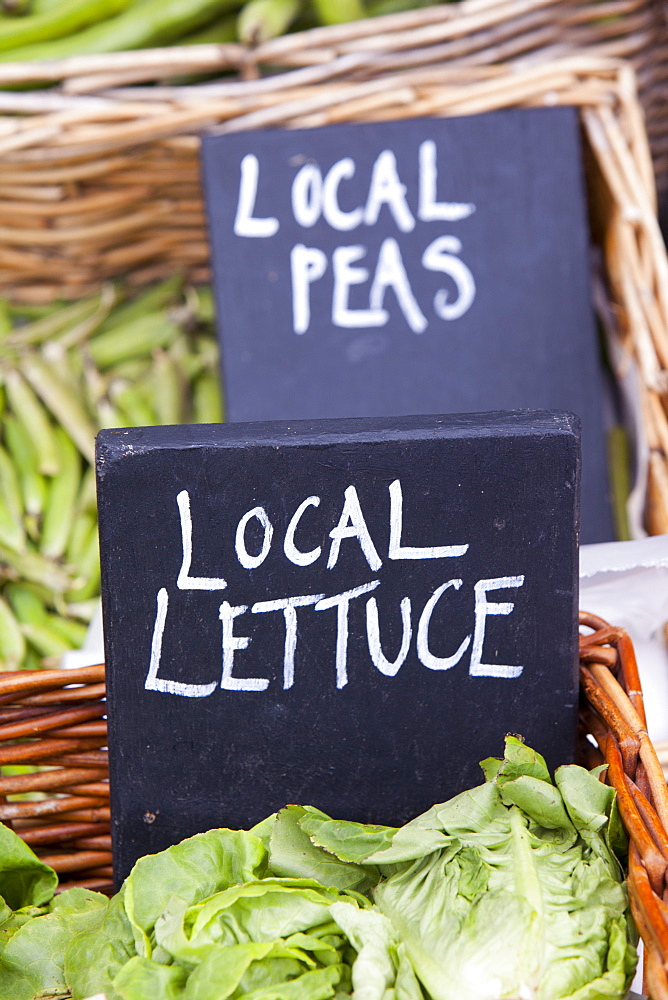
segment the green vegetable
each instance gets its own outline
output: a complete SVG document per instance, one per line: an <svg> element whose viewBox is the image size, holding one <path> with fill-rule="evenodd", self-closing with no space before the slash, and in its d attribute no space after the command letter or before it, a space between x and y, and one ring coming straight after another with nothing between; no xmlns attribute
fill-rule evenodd
<svg viewBox="0 0 668 1000"><path fill-rule="evenodd" d="M89 53L100 53L164 45L173 42L205 25L216 17L236 7L238 0L144 0L124 8L130 0L117 0L123 12L100 23L89 22L91 26L75 33L60 33L66 36L48 44L32 44L28 42L2 56L2 60L19 61L37 59L54 59ZM54 10L52 17L58 17L58 10ZM0 50L2 50L2 34L0 34Z"/></svg>
<svg viewBox="0 0 668 1000"><path fill-rule="evenodd" d="M130 5L134 0L64 0L55 8L43 13L2 22L0 26L0 51L67 36L88 25L93 24L103 18L109 18Z"/></svg>
<svg viewBox="0 0 668 1000"><path fill-rule="evenodd" d="M240 40L248 44L257 45L271 38L284 34L299 14L302 4L301 0L248 0L240 12L237 22L237 31Z"/></svg>
<svg viewBox="0 0 668 1000"><path fill-rule="evenodd" d="M182 276L177 274L129 299L122 285L105 284L99 294L77 303L57 306L37 317L0 299L0 335L6 348L0 354L0 670L57 666L62 652L80 645L101 588L93 455L95 436L100 427L220 420L222 415L216 342L210 293L185 287Z"/></svg>
<svg viewBox="0 0 668 1000"><path fill-rule="evenodd" d="M331 25L362 19L367 15L361 0L313 0L316 12L322 24Z"/></svg>
<svg viewBox="0 0 668 1000"><path fill-rule="evenodd" d="M385 1000L613 1000L624 996L635 969L635 932L629 916L622 871L626 840L616 809L614 792L592 773L573 765L558 768L553 783L541 756L509 736L504 759L483 761L486 782L432 809L399 829L337 820L312 807L288 806L249 831L213 830L139 860L113 900L77 889L54 899L55 875L9 830L0 826L0 894L4 899L0 923L0 997L29 1000L43 991L80 1000L102 992L108 1000Z"/></svg>
<svg viewBox="0 0 668 1000"><path fill-rule="evenodd" d="M618 853L622 845L613 789L601 784L595 775L573 765L559 768L553 785L543 759L516 739L508 737L504 761L483 761L488 781L431 810L394 833L388 845L389 830L378 828L376 850L362 844L363 827L358 831L332 821L309 819L312 843L323 844L340 859L378 865L385 876L372 892L375 902L396 929L418 977L432 1000L495 1000L502 997L530 996L542 1000L593 1000L624 995L635 968L635 933L628 912Z"/></svg>

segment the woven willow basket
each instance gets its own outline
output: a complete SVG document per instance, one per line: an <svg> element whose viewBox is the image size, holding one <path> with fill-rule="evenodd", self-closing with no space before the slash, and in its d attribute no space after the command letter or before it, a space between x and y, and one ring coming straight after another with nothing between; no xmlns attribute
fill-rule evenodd
<svg viewBox="0 0 668 1000"><path fill-rule="evenodd" d="M96 666L64 671L25 671L0 676L0 764L40 768L0 779L0 821L10 824L37 853L60 874L62 889L77 884L111 893L112 881L104 690L104 666ZM621 815L630 840L628 884L633 915L645 945L647 986L652 1000L665 1000L668 996L668 935L665 899L668 864L668 790L655 749L647 735L641 688L633 648L627 633L611 626L594 615L581 613L580 622L587 634L580 637L581 706L580 711L579 758L586 767L607 763L606 780L616 789Z"/></svg>
<svg viewBox="0 0 668 1000"><path fill-rule="evenodd" d="M102 281L123 275L138 286L181 269L194 280L209 280L209 259L198 166L199 136L205 131L230 132L267 126L308 127L346 121L376 121L414 116L468 115L506 107L570 104L579 107L587 155L591 227L598 254L595 298L620 381L634 361L639 370L641 455L638 531L668 533L668 261L658 222L655 176L662 192L668 191L668 36L663 3L634 0L465 0L455 3L281 37L252 50L236 44L185 47L72 58L56 62L0 64L0 293L28 303L73 298L97 292ZM174 85L191 74L216 75L216 81Z"/></svg>

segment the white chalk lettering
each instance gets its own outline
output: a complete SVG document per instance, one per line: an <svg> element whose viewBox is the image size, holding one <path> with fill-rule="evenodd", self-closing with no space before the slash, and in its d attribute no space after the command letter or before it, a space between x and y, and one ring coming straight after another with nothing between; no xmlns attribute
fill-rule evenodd
<svg viewBox="0 0 668 1000"><path fill-rule="evenodd" d="M293 318L293 331L299 335L304 334L309 328L311 315L310 300L310 284L322 278L327 268L327 258L323 251L300 244L296 244L292 249L290 257L291 271Z"/></svg>
<svg viewBox="0 0 668 1000"><path fill-rule="evenodd" d="M469 672L470 676L484 676L502 678L517 678L523 673L523 666L494 664L484 664L482 660L486 621L487 615L507 615L511 613L515 606L513 602L488 602L486 597L487 591L507 588L517 588L523 586L525 577L520 575L479 580L475 585L475 616L474 637Z"/></svg>
<svg viewBox="0 0 668 1000"><path fill-rule="evenodd" d="M338 199L338 191L340 183L343 179L351 179L355 173L355 163L351 158L347 157L336 162L326 174L323 185L322 198L322 206L324 218L332 228L342 232L349 231L359 226L362 220L363 210L361 206L349 211L343 211L340 207Z"/></svg>
<svg viewBox="0 0 668 1000"><path fill-rule="evenodd" d="M299 566L308 566L318 559L322 551L321 545L308 552L303 552L297 549L294 540L295 531L304 512L309 506L318 507L320 503L320 496L311 496L302 501L291 518L286 531L284 542L284 553L291 562Z"/></svg>
<svg viewBox="0 0 668 1000"><path fill-rule="evenodd" d="M468 550L469 544L457 545L433 546L418 547L402 545L401 540L403 529L403 497L401 483L398 479L391 483L389 487L390 499L390 535L388 551L388 558L393 560L406 559L422 559L447 558L463 556Z"/></svg>
<svg viewBox="0 0 668 1000"><path fill-rule="evenodd" d="M345 501L338 524L328 533L332 540L326 568L331 569L337 564L342 538L357 538L363 553L371 569L376 572L383 564L372 540L361 509L357 492L352 484L345 491Z"/></svg>
<svg viewBox="0 0 668 1000"><path fill-rule="evenodd" d="M315 164L306 163L298 172L294 179L291 192L293 214L295 219L302 227L311 228L319 219L321 212L323 182L321 172Z"/></svg>
<svg viewBox="0 0 668 1000"><path fill-rule="evenodd" d="M452 302L448 302L449 292L444 289L439 289L434 298L434 310L441 319L451 321L459 318L465 314L471 306L475 297L475 283L471 271L455 254L461 253L462 242L454 236L441 236L434 240L425 250L422 257L422 264L428 270L439 271L451 277L457 287L457 298Z"/></svg>
<svg viewBox="0 0 668 1000"><path fill-rule="evenodd" d="M332 256L334 280L332 304L332 321L334 325L345 328L361 328L381 326L387 322L389 315L385 309L349 309L349 290L352 285L362 284L368 280L369 272L365 267L352 267L351 265L366 254L366 247L359 245L357 246L343 246L335 249Z"/></svg>
<svg viewBox="0 0 668 1000"><path fill-rule="evenodd" d="M161 588L158 593L156 615L152 639L149 669L144 685L147 690L194 698L205 697L213 693L217 686L217 682L202 685L185 683L158 677L162 650L162 643L168 608L168 594L166 588Z"/></svg>
<svg viewBox="0 0 668 1000"><path fill-rule="evenodd" d="M297 615L296 608L316 604L326 596L318 593L318 595L303 595L268 601L256 602L251 609L251 613L264 613L282 610L284 614L285 628L284 660L283 671L283 688L287 689L293 686L294 680L294 661L297 643Z"/></svg>
<svg viewBox="0 0 668 1000"><path fill-rule="evenodd" d="M279 228L278 219L274 217L258 218L253 216L257 192L259 169L259 163L256 155L248 153L244 156L241 162L241 178L239 196L234 226L235 235L244 237L269 238L276 234Z"/></svg>
<svg viewBox="0 0 668 1000"><path fill-rule="evenodd" d="M397 301L412 331L421 334L427 327L427 321L414 296L403 263L398 243L394 238L388 237L381 244L375 273L369 296L371 311L380 313L383 309L386 290L391 287L396 295Z"/></svg>
<svg viewBox="0 0 668 1000"><path fill-rule="evenodd" d="M468 217L475 211L475 205L470 203L452 202L437 202L437 151L435 142L431 140L425 140L419 146L419 200L418 217L423 221L458 221Z"/></svg>
<svg viewBox="0 0 668 1000"><path fill-rule="evenodd" d="M333 607L337 607L336 676L336 685L339 690L348 683L347 668L348 612L350 601L371 591L381 583L378 579L369 583L334 596L319 601L315 606L314 611L323 611Z"/></svg>
<svg viewBox="0 0 668 1000"><path fill-rule="evenodd" d="M264 508L257 506L243 515L238 524L235 537L235 548L239 561L244 568L254 569L260 566L264 561L269 552L273 535L273 527ZM248 523L253 518L257 518L263 529L263 540L260 552L256 556L248 553L245 542L245 531Z"/></svg>
<svg viewBox="0 0 668 1000"><path fill-rule="evenodd" d="M439 587L432 595L424 607L418 626L417 643L417 650L418 656L423 665L433 670L448 670L455 666L460 660L471 642L471 635L467 636L453 655L448 657L438 657L432 654L429 649L429 627L432 614L437 602L445 591L453 586L457 591L462 585L463 581L459 579L452 579Z"/></svg>
<svg viewBox="0 0 668 1000"><path fill-rule="evenodd" d="M192 523L189 493L185 489L177 495L177 503L179 511L182 541L182 563L177 579L177 588L184 590L221 590L227 588L227 582L224 578L202 577L190 577L190 572L192 557Z"/></svg>
<svg viewBox="0 0 668 1000"><path fill-rule="evenodd" d="M412 636L411 613L411 600L407 597L403 598L400 605L402 624L402 639L399 652L394 661L388 660L383 653L380 636L378 609L376 598L370 597L366 605L367 637L370 656L377 669L386 676L394 677L408 656Z"/></svg>
<svg viewBox="0 0 668 1000"><path fill-rule="evenodd" d="M246 636L235 636L233 632L235 618L247 611L248 605L232 606L226 601L219 606L219 617L222 623L222 672L220 684L221 689L233 691L265 691L269 684L269 679L263 678L233 677L234 653L247 648L251 640Z"/></svg>
<svg viewBox="0 0 668 1000"><path fill-rule="evenodd" d="M411 232L415 226L415 220L406 201L406 187L400 180L397 170L396 158L392 150L384 150L379 155L374 164L368 197L364 212L364 222L368 225L373 225L378 221L380 210L383 205L387 205L394 218L399 229L403 232Z"/></svg>

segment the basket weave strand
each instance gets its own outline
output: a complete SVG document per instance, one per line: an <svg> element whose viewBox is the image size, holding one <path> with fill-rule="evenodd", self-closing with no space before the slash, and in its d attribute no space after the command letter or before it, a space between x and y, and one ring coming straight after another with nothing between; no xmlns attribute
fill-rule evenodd
<svg viewBox="0 0 668 1000"><path fill-rule="evenodd" d="M654 747L649 739L636 660L630 638L624 630L611 627L596 615L581 613L580 624L594 630L580 639L581 715L581 734L591 736L598 746L601 760L607 764L606 781L615 788L621 817L630 839L628 875L628 886L631 909L645 947L645 987L652 1000L668 1000L668 927L666 901L668 894L666 878L668 870L668 788Z"/></svg>
<svg viewBox="0 0 668 1000"><path fill-rule="evenodd" d="M106 735L104 667L100 665L72 670L23 671L0 675L0 761L4 774L0 779L0 821L7 823L60 875L62 888L78 885L109 892L112 888L110 821ZM15 773L16 764L23 765L21 773Z"/></svg>

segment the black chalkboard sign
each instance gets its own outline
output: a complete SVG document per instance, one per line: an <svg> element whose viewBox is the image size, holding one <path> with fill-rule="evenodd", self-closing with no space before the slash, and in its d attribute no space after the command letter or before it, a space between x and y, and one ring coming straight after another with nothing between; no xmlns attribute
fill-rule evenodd
<svg viewBox="0 0 668 1000"><path fill-rule="evenodd" d="M97 458L114 852L118 878L125 876L136 857L213 826L247 827L288 802L313 804L339 817L398 824L481 779L478 760L502 752L504 733L522 733L554 766L573 758L577 701L576 544L579 443L577 419L564 413L526 413L105 430L99 434Z"/></svg>
<svg viewBox="0 0 668 1000"><path fill-rule="evenodd" d="M613 533L607 482L600 369L591 300L587 218L577 113L572 107L508 110L459 118L339 125L303 130L265 130L204 137L202 155L228 420L235 421L465 412L523 408L556 408L578 413L583 427L582 542L611 540Z"/></svg>

